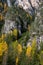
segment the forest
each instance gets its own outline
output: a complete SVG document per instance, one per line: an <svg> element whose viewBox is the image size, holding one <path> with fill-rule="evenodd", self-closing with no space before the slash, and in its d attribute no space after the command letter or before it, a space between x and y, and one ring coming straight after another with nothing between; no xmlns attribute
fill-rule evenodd
<svg viewBox="0 0 43 65"><path fill-rule="evenodd" d="M18 4L19 0L0 0L0 65L43 65L43 1L41 0L42 1L38 2L39 6L39 8L37 4L38 9L37 7L36 9L36 5L34 8L31 2L31 0L28 1L24 0L23 1L23 2L20 0L20 4L19 2ZM27 10L25 7L25 6L22 5L21 7L22 2L23 3L26 3L24 5L26 5L28 8ZM30 10L29 10L29 6L28 5L30 2L31 7L30 6ZM25 2L29 2L29 3L27 3Z"/></svg>

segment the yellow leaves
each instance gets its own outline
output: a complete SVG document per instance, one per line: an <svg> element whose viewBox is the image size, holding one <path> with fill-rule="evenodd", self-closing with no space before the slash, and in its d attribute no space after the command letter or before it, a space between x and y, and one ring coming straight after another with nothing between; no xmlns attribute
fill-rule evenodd
<svg viewBox="0 0 43 65"><path fill-rule="evenodd" d="M13 35L17 37L18 30L16 29L13 30Z"/></svg>
<svg viewBox="0 0 43 65"><path fill-rule="evenodd" d="M22 47L19 43L17 47L18 54L21 54L22 52Z"/></svg>
<svg viewBox="0 0 43 65"><path fill-rule="evenodd" d="M8 8L5 2L4 5L1 1L0 3L0 6L3 11L0 13L0 21L4 19L4 17L2 13L5 13L6 12Z"/></svg>
<svg viewBox="0 0 43 65"><path fill-rule="evenodd" d="M33 57L36 49L36 39L35 37L32 41L32 45L33 46L29 45L26 50L26 56L30 57L32 55Z"/></svg>
<svg viewBox="0 0 43 65"><path fill-rule="evenodd" d="M3 52L1 43L0 46L0 56L2 56L2 52Z"/></svg>
<svg viewBox="0 0 43 65"><path fill-rule="evenodd" d="M6 34L2 34L1 38L3 41L6 36Z"/></svg>
<svg viewBox="0 0 43 65"><path fill-rule="evenodd" d="M12 41L12 46L15 50L17 48L18 42L16 39L13 43Z"/></svg>
<svg viewBox="0 0 43 65"><path fill-rule="evenodd" d="M36 49L36 39L35 37L32 41L32 46L29 45L26 50L26 56L29 56L27 57L31 56L31 52L33 57L34 54Z"/></svg>
<svg viewBox="0 0 43 65"><path fill-rule="evenodd" d="M35 37L32 41L32 56L34 56L34 54L37 48L36 38Z"/></svg>
<svg viewBox="0 0 43 65"><path fill-rule="evenodd" d="M12 47L13 47L15 54L16 52L18 56L19 55L22 53L22 47L20 43L16 40L16 41L12 43Z"/></svg>
<svg viewBox="0 0 43 65"><path fill-rule="evenodd" d="M0 21L4 19L3 15L0 13Z"/></svg>
<svg viewBox="0 0 43 65"><path fill-rule="evenodd" d="M17 56L16 59L16 65L18 65L19 58Z"/></svg>
<svg viewBox="0 0 43 65"><path fill-rule="evenodd" d="M36 46L36 39L35 37L32 41L32 48L35 48Z"/></svg>
<svg viewBox="0 0 43 65"><path fill-rule="evenodd" d="M22 52L23 51L22 48L21 44L18 43L17 48L17 54L16 61L16 65L18 65L18 63L20 55Z"/></svg>
<svg viewBox="0 0 43 65"><path fill-rule="evenodd" d="M6 34L2 34L0 38L0 42L3 42L7 35Z"/></svg>
<svg viewBox="0 0 43 65"><path fill-rule="evenodd" d="M26 50L26 56L30 57L31 55L31 53L32 47L29 45Z"/></svg>
<svg viewBox="0 0 43 65"><path fill-rule="evenodd" d="M3 42L2 48L3 46L3 51L7 51L8 50L8 46L6 42Z"/></svg>
<svg viewBox="0 0 43 65"><path fill-rule="evenodd" d="M4 41L5 36L6 38L6 34L2 34L2 36L0 38L0 56L2 56L4 52L7 52L8 48L8 46L6 42L7 41Z"/></svg>
<svg viewBox="0 0 43 65"><path fill-rule="evenodd" d="M6 52L8 49L7 43L2 41L0 44L0 56L2 56L4 52Z"/></svg>
<svg viewBox="0 0 43 65"><path fill-rule="evenodd" d="M0 37L0 63L2 60L2 58L5 53L5 56L8 52L8 46L6 42L5 40L4 42L4 38L7 36L5 34L1 34L3 35Z"/></svg>

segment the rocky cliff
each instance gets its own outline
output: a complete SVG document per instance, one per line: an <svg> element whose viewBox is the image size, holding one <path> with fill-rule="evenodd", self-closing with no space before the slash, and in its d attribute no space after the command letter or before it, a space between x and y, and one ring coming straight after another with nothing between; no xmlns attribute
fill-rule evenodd
<svg viewBox="0 0 43 65"><path fill-rule="evenodd" d="M37 10L39 6L40 0L7 0L9 8L10 6L11 8L12 4L17 6L24 7L22 8L31 14L33 14L35 10Z"/></svg>
<svg viewBox="0 0 43 65"><path fill-rule="evenodd" d="M23 10L24 10L30 14L32 17L35 13L35 11L36 13L39 7L39 4L42 2L39 0L7 0L8 6L9 7L17 6L18 7L23 8ZM6 20L5 21L4 29L1 31L5 30L4 31L6 34L13 26L15 29L15 22L14 24L15 19L12 23L12 21L8 19ZM10 16L8 15L9 13L6 14L10 17L11 15ZM13 14L13 11L12 12ZM19 14L18 13L18 15L19 15ZM25 22L26 22L26 21L25 20Z"/></svg>

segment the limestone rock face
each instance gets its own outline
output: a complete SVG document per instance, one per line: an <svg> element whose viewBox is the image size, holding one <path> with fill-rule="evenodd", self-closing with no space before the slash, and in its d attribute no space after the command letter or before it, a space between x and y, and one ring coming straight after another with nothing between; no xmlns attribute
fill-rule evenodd
<svg viewBox="0 0 43 65"><path fill-rule="evenodd" d="M38 9L40 1L41 0L7 0L8 6L11 7L12 5L12 3L17 6L19 6L24 7L22 8L31 14L34 14L34 11Z"/></svg>
<svg viewBox="0 0 43 65"><path fill-rule="evenodd" d="M8 6L11 7L12 5L12 3L18 7L21 7L27 12L31 15L34 15L35 11L38 9L40 2L40 0L7 0ZM5 22L4 29L3 29L6 34L9 30L10 31L11 28L16 28L17 25L16 25L14 21L13 22L10 20L5 20ZM14 1L14 2L13 3L13 1Z"/></svg>
<svg viewBox="0 0 43 65"><path fill-rule="evenodd" d="M2 33L7 33L14 28L18 28L16 26L18 25L14 22L16 21L6 20L5 19L5 23L3 28L2 29Z"/></svg>
<svg viewBox="0 0 43 65"><path fill-rule="evenodd" d="M22 6L24 10L25 10L31 14L33 14L35 10L37 10L39 6L40 1L38 0L16 0L15 5L20 6Z"/></svg>

